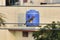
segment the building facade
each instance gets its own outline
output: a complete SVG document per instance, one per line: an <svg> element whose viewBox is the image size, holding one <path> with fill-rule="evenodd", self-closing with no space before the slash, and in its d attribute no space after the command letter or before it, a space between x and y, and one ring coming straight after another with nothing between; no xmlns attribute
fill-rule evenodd
<svg viewBox="0 0 60 40"><path fill-rule="evenodd" d="M53 21L57 22L57 21L60 21L60 7L59 6L60 6L59 2L60 3L59 0L57 1L56 0L0 0L0 4L1 6L0 6L0 13L5 14L2 16L7 17L4 19L5 20L5 23L8 23L8 24L6 24L6 26L1 26L1 28L20 28L20 27L26 27L26 25L23 25L23 23L25 23L26 22L26 13L28 10L36 10L39 11L39 17L41 17L39 18L39 23L51 23ZM34 33L32 31L29 31L27 30L27 32L20 29L19 31L17 31L15 30L15 31L8 30L8 29L6 30L4 29L4 30L2 30L0 29L0 40L34 40L34 39L32 35ZM22 23L21 25L18 25L18 23ZM41 5L41 3L43 4ZM12 22L13 24L11 24ZM10 23L10 24L9 23ZM35 31L35 30L34 30ZM28 34L28 35L27 34ZM25 36L24 36L25 35Z"/></svg>
<svg viewBox="0 0 60 40"><path fill-rule="evenodd" d="M50 5L56 5L60 4L60 0L55 1L57 0L1 0L0 3L1 6L38 6L47 5L50 6L48 5L52 6Z"/></svg>

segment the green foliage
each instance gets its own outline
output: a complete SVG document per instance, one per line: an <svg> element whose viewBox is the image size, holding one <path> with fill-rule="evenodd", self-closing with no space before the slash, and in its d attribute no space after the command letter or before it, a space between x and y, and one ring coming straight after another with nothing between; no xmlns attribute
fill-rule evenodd
<svg viewBox="0 0 60 40"><path fill-rule="evenodd" d="M1 25L1 24L5 26L4 19L0 18L0 27Z"/></svg>
<svg viewBox="0 0 60 40"><path fill-rule="evenodd" d="M59 39L60 35L60 32L56 30L54 30L53 29L56 29L57 29L58 26L56 28L56 23L55 22L54 20L51 24L46 24L48 25L44 26L44 28L39 30L40 31L34 32L33 33L34 39L37 40L60 40L60 37ZM48 28L48 29L53 28L51 29L53 30L50 30L45 30L45 28ZM57 25L60 25L60 24L57 24ZM42 37L42 35L43 35L43 36ZM41 37L40 38L40 36L41 36Z"/></svg>
<svg viewBox="0 0 60 40"><path fill-rule="evenodd" d="M0 26L3 26L1 25L5 26L5 22L4 24L5 21L4 18L5 18L2 14L4 13L0 13Z"/></svg>

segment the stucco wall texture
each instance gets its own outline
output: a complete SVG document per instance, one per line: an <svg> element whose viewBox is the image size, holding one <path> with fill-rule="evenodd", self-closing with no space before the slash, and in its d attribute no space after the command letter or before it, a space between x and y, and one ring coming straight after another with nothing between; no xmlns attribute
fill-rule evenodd
<svg viewBox="0 0 60 40"><path fill-rule="evenodd" d="M25 18L26 15L26 12L29 10L33 9L39 11L40 17L40 23L51 23L53 21L57 21L55 22L60 21L60 7L0 7L0 13L4 14L4 15L6 18L5 19L7 23L18 23L18 15L21 17L19 18L21 23L25 23L26 19L25 21L26 16ZM32 32L30 32L30 34L28 35L31 35L27 38L22 37L22 31L18 31L14 32L6 30L0 30L0 40L25 40L23 39L28 40L34 40L32 36ZM18 25L16 24L6 24L6 27L18 27ZM23 27L25 26L20 26Z"/></svg>

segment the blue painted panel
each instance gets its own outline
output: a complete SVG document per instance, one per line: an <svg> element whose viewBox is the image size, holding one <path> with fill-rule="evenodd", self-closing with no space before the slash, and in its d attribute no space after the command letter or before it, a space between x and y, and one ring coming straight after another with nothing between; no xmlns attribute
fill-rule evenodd
<svg viewBox="0 0 60 40"><path fill-rule="evenodd" d="M39 12L35 10L30 10L26 12L26 26L31 26L29 27L34 26L39 26Z"/></svg>

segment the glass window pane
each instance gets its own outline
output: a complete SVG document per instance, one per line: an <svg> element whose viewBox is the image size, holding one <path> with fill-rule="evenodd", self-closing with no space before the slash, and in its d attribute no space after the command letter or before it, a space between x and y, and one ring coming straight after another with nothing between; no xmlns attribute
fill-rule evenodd
<svg viewBox="0 0 60 40"><path fill-rule="evenodd" d="M23 0L23 3L26 3L27 1L28 0Z"/></svg>
<svg viewBox="0 0 60 40"><path fill-rule="evenodd" d="M28 32L23 31L23 37L28 37Z"/></svg>
<svg viewBox="0 0 60 40"><path fill-rule="evenodd" d="M52 0L54 4L55 3L60 3L60 0Z"/></svg>

